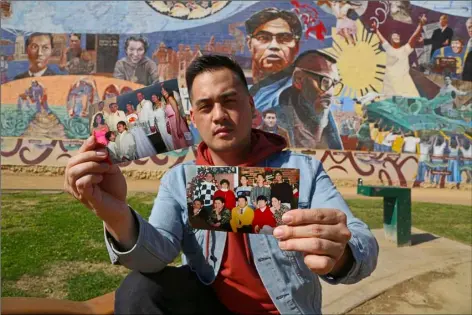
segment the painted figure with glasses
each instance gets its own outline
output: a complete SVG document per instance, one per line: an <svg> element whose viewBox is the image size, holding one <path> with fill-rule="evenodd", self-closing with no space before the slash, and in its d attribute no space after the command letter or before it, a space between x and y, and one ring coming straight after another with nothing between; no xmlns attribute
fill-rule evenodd
<svg viewBox="0 0 472 315"><path fill-rule="evenodd" d="M294 69L292 75L292 85L281 93L279 100L279 105L277 108L280 126L288 130L293 146L298 147L303 147L340 150L343 149L342 142L333 116L330 109L335 97L339 95L344 87L339 75L335 59L320 51L307 51L300 55L294 63Z"/></svg>

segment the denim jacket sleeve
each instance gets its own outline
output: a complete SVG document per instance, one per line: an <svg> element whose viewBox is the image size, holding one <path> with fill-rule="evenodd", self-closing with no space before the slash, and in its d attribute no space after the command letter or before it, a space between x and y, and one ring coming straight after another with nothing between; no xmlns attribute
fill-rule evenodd
<svg viewBox="0 0 472 315"><path fill-rule="evenodd" d="M313 160L315 176L312 195L311 208L334 208L343 211L347 217L347 226L350 231L352 236L348 244L350 246L355 261L351 269L346 276L340 278L336 278L326 275L320 277L330 284L351 284L356 283L370 275L375 270L377 263L379 249L377 241L367 225L359 219L354 216L349 207L339 192L338 192L330 178L323 168L322 164L317 161Z"/></svg>
<svg viewBox="0 0 472 315"><path fill-rule="evenodd" d="M113 264L120 264L130 269L148 273L160 271L177 257L181 249L181 242L183 235L183 226L181 212L181 206L174 197L169 186L170 181L169 171L162 179L160 184L159 191L154 203L149 222L132 209L137 222L138 232L137 242L130 250L125 252L119 251L111 235L105 230L105 241L109 254L111 260Z"/></svg>

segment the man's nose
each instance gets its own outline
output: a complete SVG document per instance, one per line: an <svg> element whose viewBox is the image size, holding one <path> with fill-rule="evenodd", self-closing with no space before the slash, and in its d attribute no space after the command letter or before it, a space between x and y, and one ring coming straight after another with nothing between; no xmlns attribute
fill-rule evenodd
<svg viewBox="0 0 472 315"><path fill-rule="evenodd" d="M271 50L280 50L280 45L276 38L276 36L273 36L271 42L270 40L269 47L267 47Z"/></svg>
<svg viewBox="0 0 472 315"><path fill-rule="evenodd" d="M215 103L213 110L213 119L216 123L217 122L225 120L226 116L226 112L222 105L218 103Z"/></svg>

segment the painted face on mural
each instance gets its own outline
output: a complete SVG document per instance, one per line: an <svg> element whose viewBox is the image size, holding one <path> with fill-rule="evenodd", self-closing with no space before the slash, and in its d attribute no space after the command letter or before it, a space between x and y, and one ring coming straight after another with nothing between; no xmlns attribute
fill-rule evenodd
<svg viewBox="0 0 472 315"><path fill-rule="evenodd" d="M331 62L322 56L318 55L309 56L300 61L293 74L293 85L300 93L305 102L305 105L313 106L315 112L320 113L328 109L333 101L333 96L337 96L342 91L343 86L340 80L339 72L336 64Z"/></svg>
<svg viewBox="0 0 472 315"><path fill-rule="evenodd" d="M252 61L258 69L267 75L278 72L284 69L292 63L299 51L299 42L294 36L288 23L281 18L277 18L262 25L254 31L254 33L248 40L247 44L252 56Z"/></svg>
<svg viewBox="0 0 472 315"><path fill-rule="evenodd" d="M81 45L81 43L80 38L76 35L74 34L70 36L70 48L73 49L79 49Z"/></svg>
<svg viewBox="0 0 472 315"><path fill-rule="evenodd" d="M230 70L224 67L224 69L201 73L195 77L191 91L192 99L191 117L192 123L196 126L203 141L207 144L209 148L215 152L223 152L236 150L245 146L250 137L251 129L251 125L247 123L251 121L253 115L254 103L246 87L237 76Z"/></svg>
<svg viewBox="0 0 472 315"><path fill-rule="evenodd" d="M27 48L27 53L30 64L30 70L33 72L37 72L42 70L47 67L49 59L52 53L52 44L49 36L45 35L38 35L40 36L35 36L29 39L29 44Z"/></svg>
<svg viewBox="0 0 472 315"><path fill-rule="evenodd" d="M272 128L276 126L277 121L276 114L272 113L267 113L263 119L264 119L264 123L267 127Z"/></svg>
<svg viewBox="0 0 472 315"><path fill-rule="evenodd" d="M129 40L128 46L126 52L129 61L135 64L140 62L144 57L145 53L145 49L144 44L140 41L135 41L131 40L130 42Z"/></svg>
<svg viewBox="0 0 472 315"><path fill-rule="evenodd" d="M446 15L442 15L440 18L439 22L441 26L442 27L446 27L448 24L448 17Z"/></svg>
<svg viewBox="0 0 472 315"><path fill-rule="evenodd" d="M396 46L399 46L401 42L401 38L399 34L397 33L392 33L391 38L391 43Z"/></svg>
<svg viewBox="0 0 472 315"><path fill-rule="evenodd" d="M453 52L457 54L459 54L461 53L463 49L463 45L461 41L459 40L453 40L451 43L451 47Z"/></svg>
<svg viewBox="0 0 472 315"><path fill-rule="evenodd" d="M472 18L469 18L466 23L466 26L469 37L472 38Z"/></svg>

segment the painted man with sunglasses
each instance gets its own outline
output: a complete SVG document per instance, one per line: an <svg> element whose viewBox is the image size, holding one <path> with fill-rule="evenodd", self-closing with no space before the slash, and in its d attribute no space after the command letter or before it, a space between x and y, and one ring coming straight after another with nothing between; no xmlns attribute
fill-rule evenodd
<svg viewBox="0 0 472 315"><path fill-rule="evenodd" d="M292 86L284 90L280 95L277 109L280 126L288 130L295 147L300 147L329 149L342 150L343 148L340 136L330 108L334 98L341 93L343 87L336 64L335 59L320 51L308 51L301 54L294 63L294 69L292 75Z"/></svg>
<svg viewBox="0 0 472 315"><path fill-rule="evenodd" d="M331 100L342 88L334 59L318 51L307 51L297 58L300 48L300 40L302 33L302 24L295 13L274 8L267 8L256 13L246 21L247 44L252 56L252 72L254 84L249 91L254 99L256 108L260 113L271 109L276 111L280 126L288 130L291 146L327 149L343 149L342 143L333 117L330 111ZM315 62L312 66L309 61Z"/></svg>

